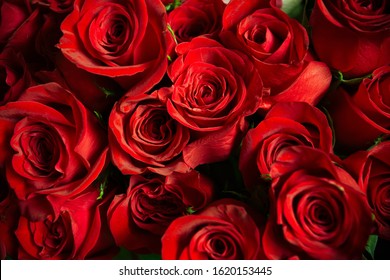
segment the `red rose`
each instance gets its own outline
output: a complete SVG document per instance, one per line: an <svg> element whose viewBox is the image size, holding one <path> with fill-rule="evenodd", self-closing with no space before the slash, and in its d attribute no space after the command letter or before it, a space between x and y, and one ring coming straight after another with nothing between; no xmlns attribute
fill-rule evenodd
<svg viewBox="0 0 390 280"><path fill-rule="evenodd" d="M108 212L109 224L114 237L117 244L131 250L146 250L158 253L161 249L161 237L171 222L178 217L186 215L192 211L198 211L205 207L211 200L213 192L213 186L210 181L197 172L193 171L185 174L179 173L173 173L166 177L154 177L147 179L140 176L132 176L130 179L130 184L126 194L117 195L112 202Z"/></svg>
<svg viewBox="0 0 390 280"><path fill-rule="evenodd" d="M73 195L81 192L96 179L106 164L108 148L104 130L100 125L96 117L90 112L69 92L54 83L32 87L24 92L17 101L8 103L0 108L0 165L1 169L5 169L7 181L19 199L26 199L38 194L45 195Z"/></svg>
<svg viewBox="0 0 390 280"><path fill-rule="evenodd" d="M242 202L231 199L222 199L215 202L199 213L178 218L172 222L162 238L162 259L182 259L186 260L193 259L203 260L212 259L223 260L252 259L263 259L264 257L261 245L261 234L262 236L261 221L258 217L254 216L248 206Z"/></svg>
<svg viewBox="0 0 390 280"><path fill-rule="evenodd" d="M321 62L313 61L309 52L309 38L305 29L299 22L291 18L277 7L271 6L268 1L233 0L226 7L223 17L223 29L220 37L226 45L236 48L250 55L263 80L265 87L270 88L270 92L262 96L261 109L268 110L275 102L288 101L303 101L316 105L328 88L331 80L331 74L327 66Z"/></svg>
<svg viewBox="0 0 390 280"><path fill-rule="evenodd" d="M20 53L16 53L11 49L7 48L0 55L0 81L1 85L0 90L0 105L4 105L6 102L17 100L19 97L25 90L27 88L33 84L32 79L30 73L27 68L26 64L23 57Z"/></svg>
<svg viewBox="0 0 390 280"><path fill-rule="evenodd" d="M201 35L206 35L213 38L217 36L223 26L221 24L223 11L226 5L220 0L186 0L178 7L168 14L168 22L175 34L176 38L179 43L184 42L189 42L194 38Z"/></svg>
<svg viewBox="0 0 390 280"><path fill-rule="evenodd" d="M188 128L182 125L171 117L168 113L165 105L158 99L158 92L154 92L149 95L141 94L137 96L128 96L118 103L112 110L109 121L109 136L112 159L115 165L125 174L139 174L147 172L153 172L166 175L174 171L185 172L190 168L183 162L182 155L183 150L189 142L190 136Z"/></svg>
<svg viewBox="0 0 390 280"><path fill-rule="evenodd" d="M376 68L390 63L390 43L390 15L388 11L388 5L387 1L366 1L352 0L348 1L340 0L316 0L314 8L310 17L310 23L312 30L312 40L314 48L319 58L333 68L340 71L347 77L359 77L370 73Z"/></svg>
<svg viewBox="0 0 390 280"><path fill-rule="evenodd" d="M227 158L234 146L239 143L242 132L246 126L245 117L253 114L257 110L263 88L261 78L245 55L235 51L227 49L215 41L204 37L197 37L189 43L183 43L177 46L176 50L179 56L171 65L168 73L174 84L166 96L166 102L169 114L180 123L192 130L193 142L187 146L183 153L184 161L193 168L200 164L219 161Z"/></svg>
<svg viewBox="0 0 390 280"><path fill-rule="evenodd" d="M332 132L325 115L318 109L306 103L300 102L294 102L290 103L278 103L272 108L258 126L248 132L243 141L239 164L241 173L246 186L251 189L256 186L264 179L274 179L279 175L273 169L273 165L277 162L279 153L291 146L307 146L320 149L328 153L332 153Z"/></svg>
<svg viewBox="0 0 390 280"><path fill-rule="evenodd" d="M61 28L63 35L58 46L66 57L77 66L89 72L99 75L113 78L124 88L144 92L160 81L166 71L167 63L167 39L170 35L166 28L166 11L160 0L119 0L114 2L107 0L97 2L93 0L75 0L74 9L65 19L62 23Z"/></svg>
<svg viewBox="0 0 390 280"><path fill-rule="evenodd" d="M390 142L383 142L368 151L360 151L352 155L345 160L345 164L358 181L361 190L366 193L368 202L374 214L377 227L377 232L380 237L390 240L390 202L389 198L390 190Z"/></svg>
<svg viewBox="0 0 390 280"><path fill-rule="evenodd" d="M344 88L340 87L330 96L329 103L327 107L333 122L336 140L336 148L342 152L352 152L361 149L365 149L371 146L379 136L390 135L390 66L384 66L377 69L373 72L372 78L363 79L357 91L350 95Z"/></svg>
<svg viewBox="0 0 390 280"><path fill-rule="evenodd" d="M272 183L270 191L270 213L262 240L266 256L271 259L289 259L293 258L306 259L358 259L362 257L362 253L372 229L372 223L371 212L366 201L364 193L360 191L358 185L346 171L334 165L330 157L321 150L303 146L295 146L283 150L279 158L278 167L282 174L280 179Z"/></svg>
<svg viewBox="0 0 390 280"><path fill-rule="evenodd" d="M48 206L45 212L40 213L40 217L34 219L27 216L21 216L15 233L19 243L18 259L105 259L112 258L116 252L116 248L107 223L106 213L110 197L108 195L103 201L97 200L99 194L97 186L92 185L92 188L76 197L70 199L56 198L50 199L50 206L54 208L52 212ZM43 210L32 208L28 211L35 214ZM38 202L37 207L42 208L44 202ZM31 203L28 207L35 207Z"/></svg>

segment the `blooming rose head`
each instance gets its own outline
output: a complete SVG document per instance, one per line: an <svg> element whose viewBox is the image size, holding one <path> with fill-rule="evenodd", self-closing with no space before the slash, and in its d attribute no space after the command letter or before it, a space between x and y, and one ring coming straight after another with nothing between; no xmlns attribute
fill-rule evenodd
<svg viewBox="0 0 390 280"><path fill-rule="evenodd" d="M80 193L94 181L106 164L108 149L105 133L94 114L86 109L71 93L54 83L31 87L26 90L17 101L8 103L0 108L0 148L2 152L0 156L0 169L5 169L7 181L19 199L25 199L37 195L68 195Z"/></svg>
<svg viewBox="0 0 390 280"><path fill-rule="evenodd" d="M205 209L192 215L181 217L174 220L167 230L162 238L162 259L203 260L211 259L222 260L253 259L260 259L264 258L261 246L261 238L262 234L261 221L245 203L231 199L223 199L214 202Z"/></svg>
<svg viewBox="0 0 390 280"><path fill-rule="evenodd" d="M310 23L312 30L312 40L314 48L321 61L323 61L333 68L342 72L348 77L358 77L366 75L370 73L376 68L390 63L390 52L386 51L390 48L390 18L388 1L376 0L367 1L355 0L316 0L310 19Z"/></svg>
<svg viewBox="0 0 390 280"><path fill-rule="evenodd" d="M175 34L178 43L191 41L194 38L201 35L206 35L215 38L221 29L222 15L225 5L221 0L185 0L181 5L169 13L167 20Z"/></svg>
<svg viewBox="0 0 390 280"><path fill-rule="evenodd" d="M252 59L264 82L264 86L270 89L262 98L261 109L267 111L275 102L288 101L304 101L314 105L318 102L328 88L331 80L331 75L329 69L323 62L312 61L309 51L309 38L305 29L297 20L291 18L281 10L267 1L233 0L226 7L223 17L223 29L221 33L221 40L227 45L247 53Z"/></svg>
<svg viewBox="0 0 390 280"><path fill-rule="evenodd" d="M109 136L112 159L115 165L125 174L139 174L147 172L154 172L166 175L174 171L185 172L190 168L183 162L182 156L182 152L188 143L190 138L189 129L172 118L168 113L166 107L158 97L158 93L156 91L149 95L143 94L136 96L127 96L114 107L111 113L109 121Z"/></svg>
<svg viewBox="0 0 390 280"><path fill-rule="evenodd" d="M58 46L67 59L79 67L93 74L114 78L124 89L130 89L134 91L145 92L161 80L166 70L167 64L167 41L170 35L166 28L166 11L160 0L121 0L115 1L75 0L74 9L65 19L62 23L61 28L63 35Z"/></svg>
<svg viewBox="0 0 390 280"><path fill-rule="evenodd" d="M174 84L168 91L165 98L169 114L180 123L190 129L194 140L183 152L184 160L189 166L194 167L200 164L219 161L227 158L233 148L240 140L240 136L246 125L245 117L251 115L257 110L263 88L261 78L245 55L236 51L227 49L216 41L203 37L198 37L187 43L183 43L177 46L176 50L179 56L172 64L168 73Z"/></svg>
<svg viewBox="0 0 390 280"><path fill-rule="evenodd" d="M368 151L360 151L347 158L344 162L347 167L356 178L362 191L366 193L367 199L370 206L375 217L375 222L377 226L376 233L382 238L390 240L390 142L386 141L379 144L370 150Z"/></svg>
<svg viewBox="0 0 390 280"><path fill-rule="evenodd" d="M328 153L332 153L332 132L325 115L318 109L306 103L300 102L293 102L289 103L279 103L274 106L260 123L253 129L249 130L243 141L240 157L239 165L246 187L252 189L260 184L265 179L276 179L278 173L273 168L274 163L278 161L279 154L286 148L293 146L307 146L320 149Z"/></svg>
<svg viewBox="0 0 390 280"><path fill-rule="evenodd" d="M135 175L130 178L130 184L126 194L117 195L112 202L108 214L110 228L117 244L123 246L129 250L146 250L158 253L161 249L161 237L164 233L166 229L173 220L179 217L202 209L211 202L213 191L213 185L209 180L196 171L192 171L188 173L173 173L167 177L155 176L149 179Z"/></svg>
<svg viewBox="0 0 390 280"><path fill-rule="evenodd" d="M266 256L271 259L360 259L372 229L372 223L371 212L366 201L365 195L360 190L356 182L346 171L334 165L330 157L324 151L304 146L296 146L285 149L280 155L278 164L279 169L283 174L279 180L273 181L270 190L270 213L262 240Z"/></svg>
<svg viewBox="0 0 390 280"><path fill-rule="evenodd" d="M97 184L92 184L88 190L75 197L68 199L60 197L54 197L47 201L42 201L38 199L28 205L24 215L21 216L18 222L18 226L15 232L19 244L18 255L18 259L105 259L112 258L117 251L115 244L108 227L106 213L112 195L108 195L102 200L97 200L99 193ZM33 216L29 216L30 212Z"/></svg>
<svg viewBox="0 0 390 280"><path fill-rule="evenodd" d="M348 153L361 149L365 149L373 145L376 139L381 136L385 137L390 134L390 66L383 66L374 71L371 78L365 78L361 83L355 92L350 93L341 86L330 96L327 108L332 119L335 132L336 144L335 148L341 152Z"/></svg>

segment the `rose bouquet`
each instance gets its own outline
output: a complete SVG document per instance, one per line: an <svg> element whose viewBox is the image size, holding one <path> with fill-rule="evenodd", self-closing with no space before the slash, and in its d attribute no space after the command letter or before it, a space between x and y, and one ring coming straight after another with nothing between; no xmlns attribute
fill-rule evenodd
<svg viewBox="0 0 390 280"><path fill-rule="evenodd" d="M390 258L384 247L390 243L390 1L320 0L293 1L259 0L0 0L0 255L2 259L111 259L116 258L209 259L355 259Z"/></svg>

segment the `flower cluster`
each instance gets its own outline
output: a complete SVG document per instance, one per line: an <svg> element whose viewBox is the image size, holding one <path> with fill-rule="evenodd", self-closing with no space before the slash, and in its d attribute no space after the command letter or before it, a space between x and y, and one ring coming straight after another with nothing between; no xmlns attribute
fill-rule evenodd
<svg viewBox="0 0 390 280"><path fill-rule="evenodd" d="M145 254L168 259L357 259L374 257L375 244L390 239L390 1L330 0L298 1L293 13L285 0L98 0L0 0L0 259L111 259L125 256L139 259Z"/></svg>

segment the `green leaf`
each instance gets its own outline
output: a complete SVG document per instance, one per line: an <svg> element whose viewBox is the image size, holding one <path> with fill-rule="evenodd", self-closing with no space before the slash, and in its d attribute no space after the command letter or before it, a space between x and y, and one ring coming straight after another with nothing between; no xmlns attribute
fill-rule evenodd
<svg viewBox="0 0 390 280"><path fill-rule="evenodd" d="M179 0L175 0L171 3L166 5L165 7L167 12L169 12L173 10L181 5L181 1Z"/></svg>
<svg viewBox="0 0 390 280"><path fill-rule="evenodd" d="M382 143L385 138L385 135L380 135L376 140L375 138L374 144L367 149L369 151L371 150L379 144Z"/></svg>
<svg viewBox="0 0 390 280"><path fill-rule="evenodd" d="M97 111L94 111L95 116L99 119L99 121L103 123L104 121L103 117L101 113Z"/></svg>
<svg viewBox="0 0 390 280"><path fill-rule="evenodd" d="M98 86L100 90L103 90L101 91L105 94L106 98L111 97L116 95L115 92L106 88Z"/></svg>
<svg viewBox="0 0 390 280"><path fill-rule="evenodd" d="M365 252L369 254L368 257L366 254L365 257L370 259L374 259L374 255L376 246L378 241L378 236L376 235L370 235L365 248Z"/></svg>
<svg viewBox="0 0 390 280"><path fill-rule="evenodd" d="M161 255L157 254L139 254L137 255L140 260L161 260Z"/></svg>
<svg viewBox="0 0 390 280"><path fill-rule="evenodd" d="M297 18L301 16L303 11L304 6L303 8L302 1L304 0L283 0L281 10L285 12L287 14L292 18Z"/></svg>
<svg viewBox="0 0 390 280"><path fill-rule="evenodd" d="M99 197L98 195L97 200L101 200L103 198L105 190L107 189L108 177L109 175L108 168L102 175L98 177L98 180L101 180L99 187Z"/></svg>
<svg viewBox="0 0 390 280"><path fill-rule="evenodd" d="M186 211L189 215L190 213L190 215L195 213L196 211L197 210L193 210L195 209L191 206L187 208Z"/></svg>
<svg viewBox="0 0 390 280"><path fill-rule="evenodd" d="M121 246L119 253L112 259L117 260L131 260L136 259L136 254L133 253L122 247Z"/></svg>

